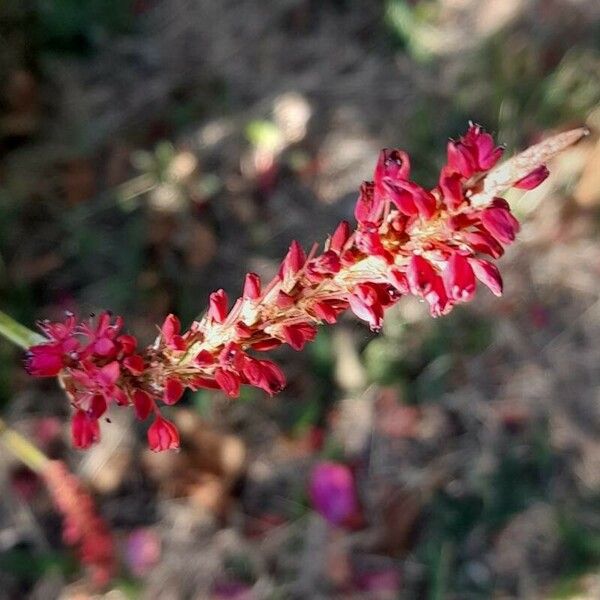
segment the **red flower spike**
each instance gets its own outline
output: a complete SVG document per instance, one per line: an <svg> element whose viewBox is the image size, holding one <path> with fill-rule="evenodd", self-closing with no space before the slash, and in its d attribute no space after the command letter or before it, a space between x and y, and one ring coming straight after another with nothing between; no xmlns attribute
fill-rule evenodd
<svg viewBox="0 0 600 600"><path fill-rule="evenodd" d="M243 298L249 300L256 300L260 297L261 293L261 285L260 278L257 274L253 273L248 273L246 276L244 285L243 294Z"/></svg>
<svg viewBox="0 0 600 600"><path fill-rule="evenodd" d="M415 203L413 195L406 189L396 184L392 184L386 181L385 185L387 197L391 200L401 213L408 216L413 216L418 214L418 208Z"/></svg>
<svg viewBox="0 0 600 600"><path fill-rule="evenodd" d="M539 185L549 176L549 171L545 165L541 165L532 171L527 175L521 179L516 182L513 187L520 189L529 190L536 188Z"/></svg>
<svg viewBox="0 0 600 600"><path fill-rule="evenodd" d="M68 342L74 339L77 327L77 322L73 314L67 314L67 318L63 323L59 322L54 323L47 321L38 322L38 326L45 336L51 340L58 342Z"/></svg>
<svg viewBox="0 0 600 600"><path fill-rule="evenodd" d="M85 354L94 354L100 357L109 358L114 358L117 352L117 347L115 340L122 326L123 321L121 317L116 317L115 322L111 324L112 318L112 314L108 312L104 312L99 315L95 328L90 324L82 324L80 328L83 334L88 338L89 342L85 350Z"/></svg>
<svg viewBox="0 0 600 600"><path fill-rule="evenodd" d="M172 405L177 403L183 395L185 388L183 384L176 378L171 377L166 380L164 388L163 398L163 402L168 405Z"/></svg>
<svg viewBox="0 0 600 600"><path fill-rule="evenodd" d="M217 382L213 379L206 377L197 376L192 379L188 382L188 387L194 391L196 391L199 389L214 389L212 390L221 389Z"/></svg>
<svg viewBox="0 0 600 600"><path fill-rule="evenodd" d="M148 430L147 435L150 449L155 452L178 449L180 444L179 434L174 424L161 416L159 414Z"/></svg>
<svg viewBox="0 0 600 600"><path fill-rule="evenodd" d="M134 336L120 335L122 319L103 312L94 324L88 322L78 325L71 314L63 322L38 324L47 340L28 349L26 369L39 378L58 375L75 408L72 427L75 447L87 447L100 437L98 420L111 402L133 406L138 418L147 418L161 399L169 405L180 400L185 389L221 389L231 397L239 396L240 384L248 384L274 395L284 386L284 375L275 363L248 356L247 351L264 352L286 343L298 351L315 338L317 322L333 323L348 307L374 329L381 328L385 309L409 292L425 299L434 318L448 313L456 303L472 299L477 278L497 296L502 293L502 280L494 263L476 256L481 253L497 259L503 252L503 245L512 242L520 227L507 202L499 197L509 186L532 188L548 174L543 164L586 133L583 129L562 133L530 149L496 169L502 150L482 128L472 124L465 135L448 145L448 164L443 168L436 189L427 190L409 180L410 168L408 157L399 150L384 150L375 169L375 182L365 182L355 210L359 225L353 231L346 222L340 223L320 254L313 248L309 261L297 241L292 243L278 274L263 290L257 274L247 274L242 295L228 314L228 299L223 289L211 294L206 318L194 322L184 334L175 315L167 316L156 341L145 350L137 350ZM155 451L178 447L179 437L173 424L158 415L148 432L149 443Z"/></svg>
<svg viewBox="0 0 600 600"><path fill-rule="evenodd" d="M98 421L81 410L77 410L72 418L71 427L72 438L74 447L80 449L86 449L96 442L100 439L100 431Z"/></svg>
<svg viewBox="0 0 600 600"><path fill-rule="evenodd" d="M390 284L394 286L397 291L401 294L407 294L410 292L408 280L406 274L398 269L391 269L389 275L389 280Z"/></svg>
<svg viewBox="0 0 600 600"><path fill-rule="evenodd" d="M213 319L217 323L222 324L226 318L228 310L228 298L226 292L222 289L212 293L209 298L209 305L208 316Z"/></svg>
<svg viewBox="0 0 600 600"><path fill-rule="evenodd" d="M251 326L245 324L239 320L235 325L235 331L237 336L242 340L246 340L252 337L254 331Z"/></svg>
<svg viewBox="0 0 600 600"><path fill-rule="evenodd" d="M134 406L135 413L137 418L142 421L148 417L154 408L154 402L148 393L140 389L136 389L133 393L132 401Z"/></svg>
<svg viewBox="0 0 600 600"><path fill-rule="evenodd" d="M493 139L491 135L483 131L481 127L477 125L471 125L466 134L456 142L451 140L448 144L448 165L449 169L461 175L467 179L477 172L487 171L493 167L501 157L504 150L500 147L496 147Z"/></svg>

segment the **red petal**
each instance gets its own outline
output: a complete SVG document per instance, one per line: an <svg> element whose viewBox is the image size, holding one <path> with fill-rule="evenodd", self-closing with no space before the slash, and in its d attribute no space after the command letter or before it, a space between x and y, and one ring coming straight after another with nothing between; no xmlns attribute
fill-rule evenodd
<svg viewBox="0 0 600 600"><path fill-rule="evenodd" d="M133 375L141 375L145 368L144 360L142 356L136 354L128 356L123 360L123 364L126 369Z"/></svg>
<svg viewBox="0 0 600 600"><path fill-rule="evenodd" d="M490 289L492 293L498 297L502 295L503 287L502 279L497 267L488 261L483 259L471 258L469 261L476 277L485 285Z"/></svg>
<svg viewBox="0 0 600 600"><path fill-rule="evenodd" d="M163 397L163 402L168 405L172 405L176 403L180 400L183 395L185 387L178 379L171 377L166 380L164 388Z"/></svg>
<svg viewBox="0 0 600 600"><path fill-rule="evenodd" d="M436 269L425 259L419 255L413 255L406 271L410 289L413 294L422 295L430 291L438 275Z"/></svg>
<svg viewBox="0 0 600 600"><path fill-rule="evenodd" d="M209 305L208 316L221 325L225 321L228 309L228 298L226 293L222 288L211 294L209 298Z"/></svg>
<svg viewBox="0 0 600 600"><path fill-rule="evenodd" d="M180 441L179 434L175 425L161 416L157 416L154 422L148 430L147 435L150 449L156 452L179 448Z"/></svg>
<svg viewBox="0 0 600 600"><path fill-rule="evenodd" d="M78 410L72 418L71 427L73 446L80 449L85 449L89 447L100 439L100 432L99 425L97 420L89 416L82 410Z"/></svg>
<svg viewBox="0 0 600 600"><path fill-rule="evenodd" d="M255 273L249 273L246 275L243 292L243 297L246 299L255 300L259 298L261 294L261 284L260 277Z"/></svg>
<svg viewBox="0 0 600 600"><path fill-rule="evenodd" d="M470 300L474 294L476 285L473 270L466 257L455 251L449 258L443 274L443 278L446 291L449 298L466 302Z"/></svg>
<svg viewBox="0 0 600 600"><path fill-rule="evenodd" d="M239 396L240 380L238 376L228 371L222 369L218 369L215 374L215 379L221 389L229 396L234 398Z"/></svg>
<svg viewBox="0 0 600 600"><path fill-rule="evenodd" d="M489 233L493 236L500 242L505 244L509 244L514 241L517 232L519 231L520 227L518 222L509 210L502 208L488 208L482 211L481 218L482 223Z"/></svg>
<svg viewBox="0 0 600 600"><path fill-rule="evenodd" d="M146 392L140 389L136 389L133 394L133 400L134 408L136 415L139 420L144 420L147 418L154 407L154 403L150 395Z"/></svg>
<svg viewBox="0 0 600 600"><path fill-rule="evenodd" d="M329 246L330 250L335 252L340 253L348 240L350 236L350 224L346 221L340 222L331 238Z"/></svg>
<svg viewBox="0 0 600 600"><path fill-rule="evenodd" d="M298 242L294 240L290 246L288 252L281 265L279 272L280 277L284 278L286 277L295 275L304 265L306 258L304 251Z"/></svg>
<svg viewBox="0 0 600 600"><path fill-rule="evenodd" d="M527 175L515 183L513 187L520 189L529 190L533 189L542 183L549 175L549 171L545 165L542 165L532 171Z"/></svg>

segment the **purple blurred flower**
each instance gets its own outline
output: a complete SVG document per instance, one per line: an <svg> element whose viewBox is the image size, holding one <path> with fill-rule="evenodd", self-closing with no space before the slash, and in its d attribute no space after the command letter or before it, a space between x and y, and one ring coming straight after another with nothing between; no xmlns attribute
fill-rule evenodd
<svg viewBox="0 0 600 600"><path fill-rule="evenodd" d="M359 513L359 508L353 474L347 466L340 463L328 462L323 462L316 465L311 472L309 486L310 499L314 509L333 525L342 525L346 524Z"/></svg>
<svg viewBox="0 0 600 600"><path fill-rule="evenodd" d="M397 569L391 568L382 570L366 572L362 573L356 577L356 586L362 591L380 595L383 597L395 597L400 588L400 575Z"/></svg>
<svg viewBox="0 0 600 600"><path fill-rule="evenodd" d="M215 584L212 591L212 600L253 600L254 596L251 585L237 581L222 581Z"/></svg>
<svg viewBox="0 0 600 600"><path fill-rule="evenodd" d="M151 529L147 528L138 528L129 534L126 541L125 558L128 567L135 576L140 577L148 573L155 564L159 561L161 552L159 536Z"/></svg>

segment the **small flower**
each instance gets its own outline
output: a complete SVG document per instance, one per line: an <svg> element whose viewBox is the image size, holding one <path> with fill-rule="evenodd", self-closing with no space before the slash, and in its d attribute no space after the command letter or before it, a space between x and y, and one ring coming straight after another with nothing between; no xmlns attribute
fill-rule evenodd
<svg viewBox="0 0 600 600"><path fill-rule="evenodd" d="M27 352L25 360L25 368L28 373L35 377L53 377L58 375L64 366L64 348L62 344L58 343L48 343L30 347Z"/></svg>
<svg viewBox="0 0 600 600"><path fill-rule="evenodd" d="M316 336L317 330L311 323L306 322L304 323L300 323L288 325L284 325L282 329L282 334L283 338L293 349L298 351L302 350L307 342L313 341Z"/></svg>
<svg viewBox="0 0 600 600"><path fill-rule="evenodd" d="M256 300L260 297L261 293L261 286L260 277L255 273L248 273L246 276L244 285L243 294L243 298L249 300Z"/></svg>
<svg viewBox="0 0 600 600"><path fill-rule="evenodd" d="M549 171L545 165L541 165L532 171L527 175L515 183L514 187L521 189L529 190L533 189L542 183L549 175Z"/></svg>
<svg viewBox="0 0 600 600"><path fill-rule="evenodd" d="M444 273L444 281L446 292L449 298L456 300L467 302L474 296L476 283L473 269L465 256L455 251L448 259Z"/></svg>
<svg viewBox="0 0 600 600"><path fill-rule="evenodd" d="M215 321L216 323L221 324L225 321L228 309L228 297L224 290L221 289L210 294L209 303L208 317Z"/></svg>
<svg viewBox="0 0 600 600"><path fill-rule="evenodd" d="M181 351L185 349L185 342L180 333L181 326L178 318L174 314L169 314L166 318L161 329L162 336L168 348L175 350Z"/></svg>
<svg viewBox="0 0 600 600"><path fill-rule="evenodd" d="M178 379L173 377L170 377L166 379L164 387L163 399L164 403L168 405L172 405L176 403L180 400L183 395L185 388L183 384Z"/></svg>
<svg viewBox="0 0 600 600"><path fill-rule="evenodd" d="M174 424L158 414L153 423L148 430L147 434L148 438L148 443L151 450L156 452L174 449L178 449L180 443L179 434Z"/></svg>
<svg viewBox="0 0 600 600"><path fill-rule="evenodd" d="M155 405L150 394L140 389L134 390L132 400L137 418L142 421L146 419L152 411Z"/></svg>
<svg viewBox="0 0 600 600"><path fill-rule="evenodd" d="M98 420L85 412L81 410L77 410L72 418L71 427L73 446L80 449L86 449L96 442L100 439L100 432Z"/></svg>

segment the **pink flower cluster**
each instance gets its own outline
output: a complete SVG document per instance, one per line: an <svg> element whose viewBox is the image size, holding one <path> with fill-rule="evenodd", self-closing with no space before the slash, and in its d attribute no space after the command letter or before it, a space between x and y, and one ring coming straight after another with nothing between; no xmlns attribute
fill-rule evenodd
<svg viewBox="0 0 600 600"><path fill-rule="evenodd" d="M77 324L71 315L62 323L44 323L40 326L48 341L30 348L26 362L28 373L41 377L58 376L75 409L72 425L74 445L84 449L100 438L98 421L111 403L133 407L139 419L155 416L148 432L149 445L155 451L178 448L179 436L175 426L161 415L159 406L177 404L186 389L214 388L235 399L242 384L257 387L272 395L284 388L285 376L276 364L258 356L285 343L298 351L315 338L319 323L333 324L347 308L377 331L381 327L385 310L409 293L425 300L433 317L447 314L454 305L472 300L479 280L496 295L502 294L502 278L492 261L500 257L519 231L519 223L500 194L510 188L533 189L549 175L544 162L586 134L582 129L559 134L498 165L503 151L480 126L471 125L465 135L448 143L446 164L434 189L427 189L410 180L410 159L402 150L382 150L372 181L363 183L355 208L356 228L342 221L319 253L317 244L307 252L294 241L274 278L265 286L254 272L246 276L241 296L231 304L223 289L211 294L207 313L183 332L179 320L172 314L165 319L155 343L139 352L135 337L121 333L122 319L103 312L94 323Z"/></svg>
<svg viewBox="0 0 600 600"><path fill-rule="evenodd" d="M77 546L80 559L90 570L94 583L99 586L105 585L111 578L115 570L115 550L113 540L105 522L97 513L92 498L79 481L68 469L62 461L52 460L44 467L43 476L55 506L63 516L63 539L68 546Z"/></svg>

